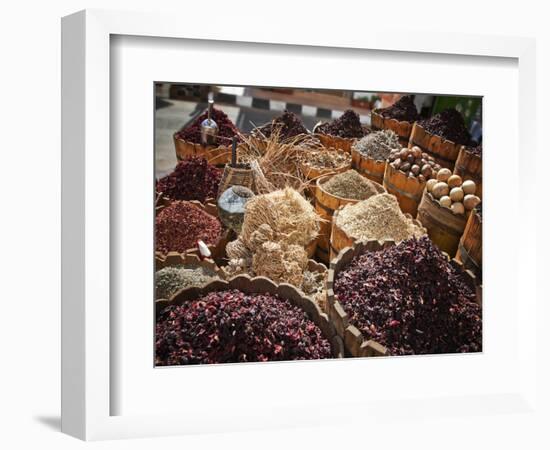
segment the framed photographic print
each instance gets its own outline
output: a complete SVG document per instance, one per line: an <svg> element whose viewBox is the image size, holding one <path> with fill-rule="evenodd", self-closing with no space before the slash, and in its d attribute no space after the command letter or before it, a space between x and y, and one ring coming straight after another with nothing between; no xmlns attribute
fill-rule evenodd
<svg viewBox="0 0 550 450"><path fill-rule="evenodd" d="M536 328L528 325L536 312L535 272L519 261L534 260L534 220L528 159L534 150L534 121L524 119L520 111L534 111L534 43L527 39L442 34L365 32L360 39L288 32L283 39L275 30L181 27L177 19L166 15L85 11L63 18L63 368L62 431L87 440L320 425L353 426L365 422L395 423L410 415L432 421L434 408L440 417L492 416L505 410L518 414L535 414ZM500 245L519 231L523 245Z"/></svg>

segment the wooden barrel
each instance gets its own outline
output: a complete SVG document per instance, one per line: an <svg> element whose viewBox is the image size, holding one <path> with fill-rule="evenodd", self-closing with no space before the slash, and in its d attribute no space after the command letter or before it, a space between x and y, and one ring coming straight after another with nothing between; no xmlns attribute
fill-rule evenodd
<svg viewBox="0 0 550 450"><path fill-rule="evenodd" d="M330 244L330 261L333 261L338 255L341 250L347 247L351 247L356 243L356 239L348 235L343 229L339 227L337 223L337 219L341 209L340 209L335 212L332 221ZM412 220L413 224L424 230L424 233L427 234L427 231L421 223L417 220L413 218L410 214L406 213L405 216Z"/></svg>
<svg viewBox="0 0 550 450"><path fill-rule="evenodd" d="M186 141L178 137L178 131L173 136L176 156L179 161L194 156L204 157L210 164L218 166L223 166L231 161L231 147L227 146L209 147Z"/></svg>
<svg viewBox="0 0 550 450"><path fill-rule="evenodd" d="M439 136L431 134L427 131L416 121L413 127L408 145L409 149L415 146L421 147L422 151L427 153L433 157L435 161L443 167L453 170L460 150L462 146L461 144L456 144Z"/></svg>
<svg viewBox="0 0 550 450"><path fill-rule="evenodd" d="M351 247L347 247L341 250L337 257L332 260L329 267L326 286L328 315L331 321L334 325L338 334L342 338L346 352L356 357L382 356L387 355L387 350L384 346L377 342L372 340L367 340L362 334L359 329L350 323L348 315L339 301L337 296L334 292L334 282L339 272L347 267L355 257L360 255L367 251L379 251L385 248L395 245L394 241L389 240L384 242L374 241L360 242L356 243ZM476 294L476 301L481 307L482 297L482 290L480 285L477 281L475 274L465 268L460 261L450 258L449 263L457 269L465 274L471 288L475 290Z"/></svg>
<svg viewBox="0 0 550 450"><path fill-rule="evenodd" d="M371 112L371 126L373 130L383 130L388 129L392 131L397 134L401 146L406 147L408 144L414 123L406 121L400 121L396 119L390 118L385 118L380 114L378 109L376 109Z"/></svg>
<svg viewBox="0 0 550 450"><path fill-rule="evenodd" d="M330 342L334 358L344 358L343 342L335 328L328 319L328 315L321 310L314 300L308 297L295 287L286 283L276 284L271 280L265 277L251 277L247 275L238 275L228 280L215 280L202 287L191 287L181 290L168 300L164 299L155 301L156 316L169 305L180 305L185 302L197 299L211 292L234 289L250 294L261 293L267 293L289 301L292 305L296 306L306 313L309 319L319 327L324 335Z"/></svg>
<svg viewBox="0 0 550 450"><path fill-rule="evenodd" d="M332 174L332 175L344 172L352 168L351 156L342 150L334 149L329 150L335 152L345 155L349 158L349 162L347 162L338 167L332 168L327 167L323 168L314 167L309 164L307 157L302 161L300 163L300 169L302 173L307 180L316 180L321 177L327 175Z"/></svg>
<svg viewBox="0 0 550 450"><path fill-rule="evenodd" d="M383 185L387 192L396 196L397 199L402 212L409 213L412 217L416 217L418 206L422 198L422 194L427 183L419 181L417 177L409 177L403 172L394 168L390 164L386 164L384 174Z"/></svg>
<svg viewBox="0 0 550 450"><path fill-rule="evenodd" d="M328 263L330 256L330 238L332 218L336 210L341 207L348 204L354 204L360 201L355 199L347 199L333 195L323 189L322 185L334 175L330 174L317 179L315 194L315 209L321 218L319 235L317 241L317 245L316 254L317 258L323 262ZM375 184L380 193L384 192L384 188L378 184Z"/></svg>
<svg viewBox="0 0 550 450"><path fill-rule="evenodd" d="M429 237L442 251L451 255L455 255L458 249L458 245L465 228L469 213L461 214L455 214L448 208L441 206L437 200L433 198L431 194L425 191L418 209L417 220L419 220L427 230Z"/></svg>
<svg viewBox="0 0 550 450"><path fill-rule="evenodd" d="M345 152L349 153L351 152L351 148L354 143L357 139L343 138L339 137L320 133L316 133L314 136L318 138L324 147L329 148L334 148L345 151Z"/></svg>
<svg viewBox="0 0 550 450"><path fill-rule="evenodd" d="M459 152L455 165L453 173L459 175L464 180L473 180L476 184L476 194L481 200L482 196L482 158L479 156L467 150L466 146L462 146Z"/></svg>
<svg viewBox="0 0 550 450"><path fill-rule="evenodd" d="M462 236L458 245L458 249L456 255L456 259L462 262L466 268L474 272L478 279L482 280L482 219L474 208L471 214L470 214Z"/></svg>
<svg viewBox="0 0 550 450"><path fill-rule="evenodd" d="M352 168L367 178L380 184L384 183L383 182L384 174L386 162L385 160L382 161L373 159L364 155L353 147L352 147L351 151L352 159Z"/></svg>

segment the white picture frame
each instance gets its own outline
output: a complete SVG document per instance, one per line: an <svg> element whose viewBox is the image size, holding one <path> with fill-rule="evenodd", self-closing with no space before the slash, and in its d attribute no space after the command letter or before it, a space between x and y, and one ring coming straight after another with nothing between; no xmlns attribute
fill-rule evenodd
<svg viewBox="0 0 550 450"><path fill-rule="evenodd" d="M62 420L63 432L85 440L158 436L178 434L318 425L326 420L334 425L375 420L381 415L385 421L399 422L408 414L434 420L431 408L437 409L442 417L494 416L504 411L536 420L543 407L537 403L536 327L529 325L536 322L536 258L534 197L523 195L533 189L528 156L535 158L535 45L532 39L509 37L486 37L440 33L362 31L361 36L327 35L313 29L305 38L299 30L288 30L282 37L276 27L206 27L190 20L183 28L179 19L170 15L87 10L62 18L62 122ZM461 398L430 396L425 391L416 396L376 399L366 404L363 397L338 397L336 387L329 386L331 373L339 362L320 368L312 363L299 366L307 378L322 370L327 374L327 390L315 398L290 405L254 406L253 399L245 397L242 405L217 404L211 408L209 420L195 397L181 412L147 414L147 407L139 413L113 415L113 395L122 385L113 381L112 363L119 353L112 348L112 338L117 332L110 300L114 292L110 276L112 236L111 187L117 174L112 172L110 149L115 144L115 130L111 130L111 109L117 93L112 91L113 75L112 58L117 55L112 46L114 36L196 41L240 45L264 46L267 53L274 43L282 56L296 46L322 53L326 48L328 62L338 50L393 52L419 58L428 55L446 55L450 58L501 58L517 62L518 85L517 110L511 121L517 129L517 145L510 143L509 152L518 160L519 176L514 178L513 212L521 214L522 246L513 253L520 261L531 261L510 272L515 275L514 286L525 286L517 318L517 339L510 343L521 364L508 389L487 395L467 391ZM279 376L287 380L290 364L274 365L268 364L216 370L214 378L230 371L235 380L246 371L260 377ZM229 83L240 78L237 67L232 74L216 75L216 81ZM346 361L347 370L365 370L365 360ZM385 359L385 370L398 370L403 360ZM200 374L182 371L178 376L211 379L213 372ZM174 382L172 374L163 370L167 385ZM498 430L499 422L486 420L488 426ZM458 360L446 359L444 364L456 366ZM528 121L522 111L531 111ZM394 88L408 91L407 86ZM203 78L194 81L213 82Z"/></svg>

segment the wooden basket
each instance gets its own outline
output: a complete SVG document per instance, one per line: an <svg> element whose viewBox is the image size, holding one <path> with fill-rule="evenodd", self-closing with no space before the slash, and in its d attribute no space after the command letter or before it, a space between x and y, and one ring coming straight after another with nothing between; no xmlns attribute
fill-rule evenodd
<svg viewBox="0 0 550 450"><path fill-rule="evenodd" d="M378 251L391 246L396 245L394 241L370 241L357 243L352 247L345 247L331 263L329 269L327 277L327 302L329 310L328 314L331 321L334 325L337 332L343 340L346 352L355 357L386 356L388 352L386 348L378 342L371 340L366 340L358 328L349 323L348 315L341 304L338 300L338 296L334 292L334 282L339 271L345 268L356 256L360 255L366 251ZM482 293L482 287L477 283L475 275L470 271L465 269L461 262L454 260L448 260L454 267L466 273L470 286L476 291L476 301L481 307Z"/></svg>
<svg viewBox="0 0 550 450"><path fill-rule="evenodd" d="M404 173L396 169L390 164L386 164L384 174L383 185L387 192L396 196L400 207L403 212L409 214L413 217L416 217L418 206L422 198L422 194L427 183L419 181L417 177L409 177Z"/></svg>
<svg viewBox="0 0 550 450"><path fill-rule="evenodd" d="M351 148L352 161L352 168L367 178L380 184L383 184L384 172L385 172L386 160L381 161L365 156L353 147Z"/></svg>
<svg viewBox="0 0 550 450"><path fill-rule="evenodd" d="M475 273L480 282L482 279L482 220L474 208L469 217L465 227L464 232L460 240L456 254L456 259L464 264L465 267Z"/></svg>
<svg viewBox="0 0 550 450"><path fill-rule="evenodd" d="M379 113L379 109L376 109L371 112L371 127L375 130L383 130L388 129L393 131L398 136L399 142L401 146L406 147L408 144L414 123L406 121L400 121L396 119L390 118L385 118Z"/></svg>
<svg viewBox="0 0 550 450"><path fill-rule="evenodd" d="M196 299L211 292L232 289L236 289L248 294L261 293L267 293L285 299L305 312L308 316L321 330L324 336L330 341L334 358L344 358L344 352L343 341L337 333L335 328L328 319L328 315L321 311L318 305L310 298L306 296L299 290L295 287L286 283L277 284L265 277L256 277L252 278L247 275L239 275L227 280L215 280L200 288L194 287L190 287L179 291L169 300L162 299L155 302L156 312L157 316L166 307L172 305L180 305L187 301Z"/></svg>
<svg viewBox="0 0 550 450"><path fill-rule="evenodd" d="M460 176L464 180L471 180L475 182L476 186L476 194L481 200L482 196L482 157L468 151L466 147L462 146L459 152L455 165L453 173Z"/></svg>
<svg viewBox="0 0 550 450"><path fill-rule="evenodd" d="M357 240L349 235L342 229L337 225L337 219L339 212L342 210L340 209L335 212L333 218L332 223L330 243L330 260L333 261L338 255L341 250L347 247L352 247ZM415 219L409 214L405 213L406 217L412 220L413 224L424 230L424 233L427 234L427 230L419 221Z"/></svg>
<svg viewBox="0 0 550 450"><path fill-rule="evenodd" d="M329 263L330 251L330 238L332 218L336 210L345 205L357 203L362 200L351 199L347 199L333 195L323 189L323 184L329 180L333 175L326 175L317 179L315 193L315 209L321 218L319 236L317 240L317 248L316 255L318 259L325 263ZM375 184L380 193L384 192L384 188L380 184Z"/></svg>
<svg viewBox="0 0 550 450"><path fill-rule="evenodd" d="M323 146L327 148L333 148L341 150L350 153L352 145L354 144L357 139L353 138L343 138L336 136L319 133L315 133L315 137L317 137Z"/></svg>
<svg viewBox="0 0 550 450"><path fill-rule="evenodd" d="M204 157L210 164L218 166L223 166L231 161L231 146L225 146L223 145L215 147L189 142L178 137L178 131L173 136L176 155L178 161L194 156Z"/></svg>
<svg viewBox="0 0 550 450"><path fill-rule="evenodd" d="M435 161L443 167L453 170L460 150L462 145L432 134L427 131L417 122L415 122L411 134L408 146L410 148L417 146L421 148L423 152L427 153L433 157Z"/></svg>
<svg viewBox="0 0 550 450"><path fill-rule="evenodd" d="M450 255L455 255L458 249L458 245L465 228L469 213L461 214L454 214L450 208L441 206L437 200L429 193L425 190L418 210L417 219L422 223L427 230L430 238L441 250Z"/></svg>
<svg viewBox="0 0 550 450"><path fill-rule="evenodd" d="M231 237L231 231L227 229L224 229L217 243L215 244L208 245L208 249L210 250L212 259L219 261L226 257L225 252L225 248ZM191 248L183 252L170 252L164 253L155 251L155 258L161 260L166 259L168 255L182 255L183 257L186 255L200 255L198 248ZM197 201L188 201L197 206L204 211L213 216L219 219L216 203L210 203L203 204ZM167 199L164 203L156 207L156 215L164 208L176 201Z"/></svg>

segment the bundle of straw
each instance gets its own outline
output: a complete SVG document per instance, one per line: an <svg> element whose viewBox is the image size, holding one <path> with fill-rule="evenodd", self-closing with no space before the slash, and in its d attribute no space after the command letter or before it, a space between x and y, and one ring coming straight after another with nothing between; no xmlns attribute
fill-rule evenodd
<svg viewBox="0 0 550 450"><path fill-rule="evenodd" d="M255 178L260 180L257 184L257 193L262 194L289 187L301 192L307 187L308 181L300 167L305 154L313 149L321 149L322 145L316 138L308 135L299 135L286 140L281 140L279 129L275 128L271 135L267 137L258 132L250 136L242 136L243 143L239 150L239 162L250 163L255 173Z"/></svg>

